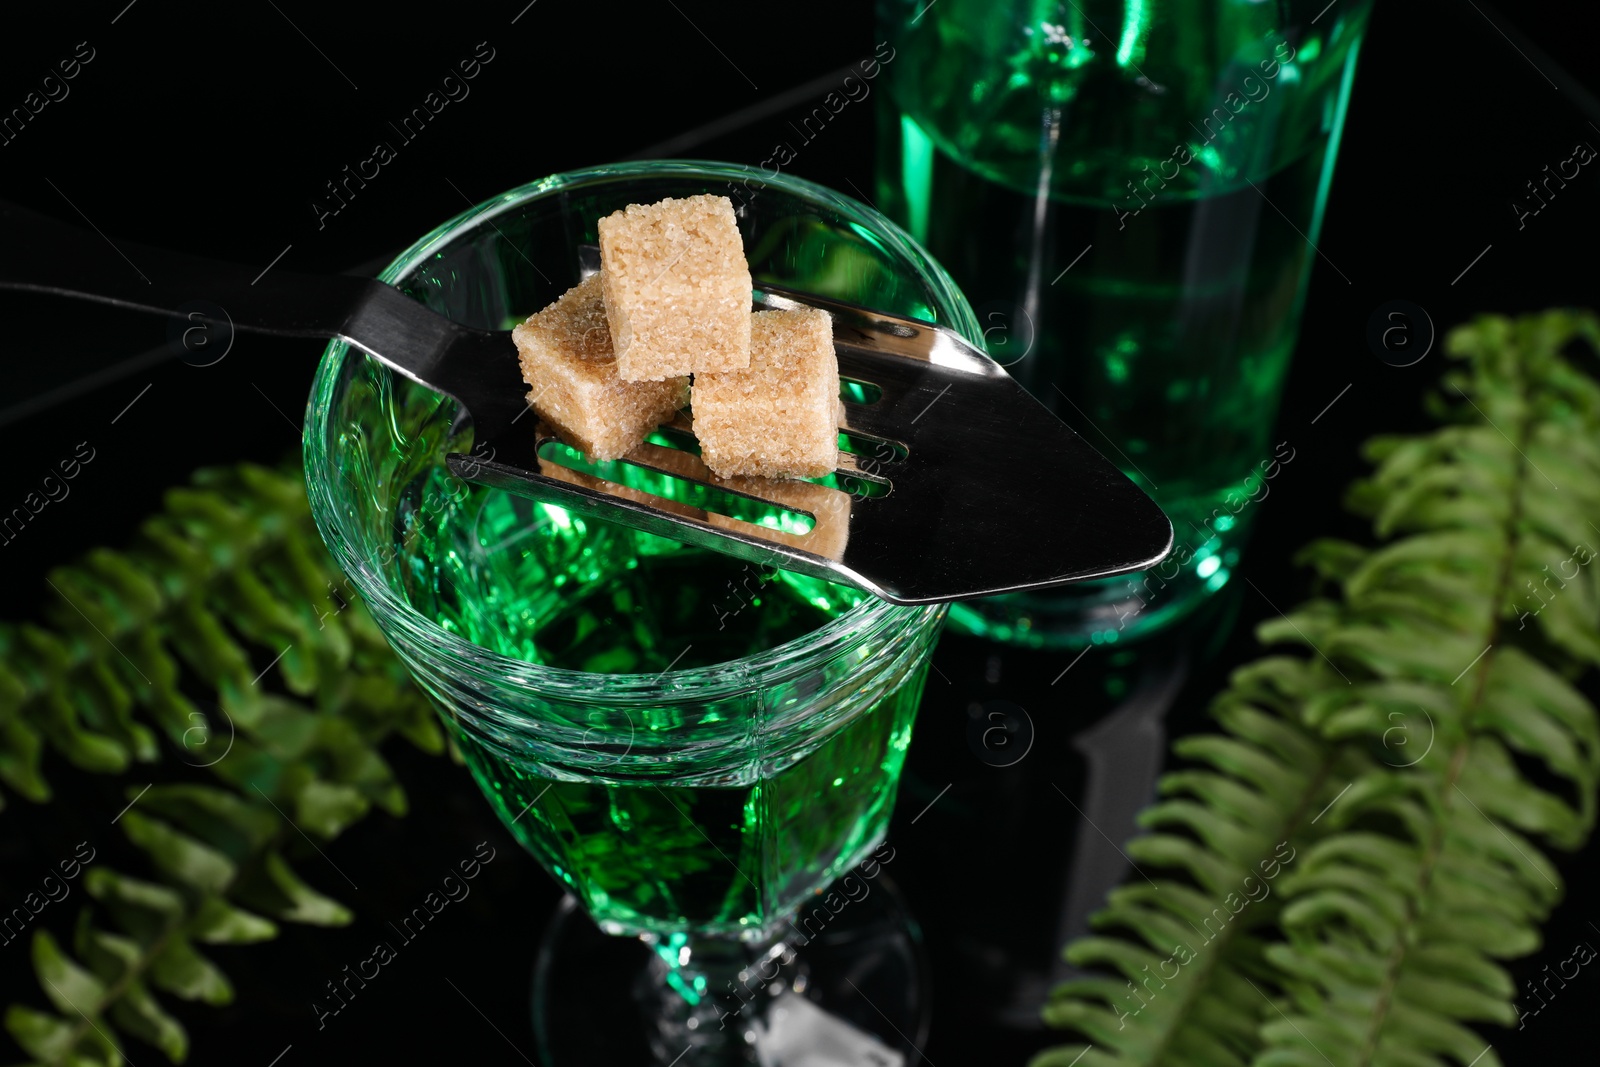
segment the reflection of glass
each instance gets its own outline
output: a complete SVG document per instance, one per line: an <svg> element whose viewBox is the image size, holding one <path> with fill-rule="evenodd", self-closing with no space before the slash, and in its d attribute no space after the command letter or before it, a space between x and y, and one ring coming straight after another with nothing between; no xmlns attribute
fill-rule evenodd
<svg viewBox="0 0 1600 1067"><path fill-rule="evenodd" d="M470 428L456 425L456 405L399 377L341 343L330 344L315 381L305 435L308 482L318 525L389 639L441 712L476 779L507 826L608 932L641 936L657 950L659 1024L701 1047L702 1063L718 1062L719 1039L745 1054L744 1029L721 1029L723 965L780 952L795 909L869 854L883 838L942 608L896 607L856 591L788 573L768 573L724 556L461 482L444 467L445 452L470 450ZM505 328L578 281L580 247L594 242L597 219L624 205L707 191L734 196L754 278L941 322L972 334L971 312L940 269L877 213L808 183L715 164L648 163L562 175L515 190L447 224L408 250L382 277L425 304L470 327Z"/></svg>
<svg viewBox="0 0 1600 1067"><path fill-rule="evenodd" d="M1372 0L1245 2L1234 0L880 0L880 19L892 45L888 94L880 94L879 202L946 266L976 304L989 351L1038 398L1115 462L1162 506L1175 524L1175 555L1152 573L1079 585L1067 592L1010 596L952 608L952 625L1001 640L1050 645L1108 641L1170 622L1227 583L1266 483L1294 453L1268 437L1293 346L1361 39Z"/></svg>

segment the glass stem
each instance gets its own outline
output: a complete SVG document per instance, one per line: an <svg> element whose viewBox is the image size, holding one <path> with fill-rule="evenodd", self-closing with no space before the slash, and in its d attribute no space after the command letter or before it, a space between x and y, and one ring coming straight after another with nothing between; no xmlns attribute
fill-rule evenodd
<svg viewBox="0 0 1600 1067"><path fill-rule="evenodd" d="M642 1009L653 1022L651 1044L659 1063L666 1064L694 1048L696 1065L758 1063L755 1042L766 1026L766 1009L777 995L795 984L796 947L781 937L755 943L678 933L645 939L655 953L642 979L639 994Z"/></svg>

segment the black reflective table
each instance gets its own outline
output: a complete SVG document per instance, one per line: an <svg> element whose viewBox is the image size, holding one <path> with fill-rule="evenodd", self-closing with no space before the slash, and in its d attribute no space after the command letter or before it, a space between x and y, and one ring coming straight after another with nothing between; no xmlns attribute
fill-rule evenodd
<svg viewBox="0 0 1600 1067"><path fill-rule="evenodd" d="M1230 669L1258 655L1252 627L1307 594L1309 576L1290 563L1296 547L1320 535L1367 536L1332 492L1364 471L1356 446L1371 433L1425 429L1420 400L1443 366L1437 351L1403 368L1368 344L1369 325L1394 301L1407 301L1417 343L1481 311L1517 312L1600 300L1592 242L1600 235L1600 171L1589 165L1531 215L1524 185L1600 138L1587 27L1567 4L1533 0L1506 11L1454 0L1383 2L1366 41L1299 346L1274 435L1297 450L1262 511L1241 575L1194 620L1149 643L1075 656L1008 650L950 636L937 653L890 836L898 851L891 874L921 927L932 969L934 1019L924 1051L930 1064L1020 1063L1055 1037L1037 1024L1037 1005L1063 969L1056 952L1129 869L1119 851L1176 735L1197 730ZM222 9L144 3L41 14L0 41L0 114L44 96L44 77L78 66L0 142L0 198L135 241L304 271L375 271L408 241L472 203L540 175L625 157L692 156L762 164L780 144L798 145L786 170L870 200L874 106L857 101L810 139L792 125L875 45L870 4L830 3L774 30L739 4L507 4L411 17L284 4ZM538 939L560 898L554 884L506 837L462 767L397 744L385 749L412 801L407 818L373 815L299 869L357 912L350 927L285 927L275 944L212 950L237 987L229 1007L180 1006L197 1064L532 1062L527 1002ZM318 344L242 337L222 354L184 350L168 322L3 293L8 356L0 370L0 507L22 501L62 458L93 451L71 490L1 545L0 619L35 619L52 595L43 571L99 543L118 545L195 466L292 457ZM9 796L0 820L0 901L9 909L73 843L91 839L111 858L132 853L109 820L126 802L126 780L84 775L51 760L56 800L39 806ZM336 1016L319 1016L312 1002L480 843L495 852L465 896ZM1569 892L1546 929L1546 949L1511 968L1524 981L1597 934L1582 903L1598 891L1593 847L1562 862ZM1506 1063L1542 1062L1579 1043L1592 993L1562 998L1523 1031L1485 1031ZM5 1002L41 1000L21 941L5 946L0 981ZM1026 750L997 754L974 724L1012 723ZM65 939L82 897L38 920ZM131 1046L137 1064L162 1063L158 1051ZM615 79L628 106L594 89Z"/></svg>

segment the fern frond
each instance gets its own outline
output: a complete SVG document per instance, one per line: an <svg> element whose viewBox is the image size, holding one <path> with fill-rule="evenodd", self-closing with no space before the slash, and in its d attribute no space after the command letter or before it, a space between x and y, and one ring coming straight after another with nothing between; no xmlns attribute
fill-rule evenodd
<svg viewBox="0 0 1600 1067"><path fill-rule="evenodd" d="M1175 743L1176 755L1212 760L1225 754L1227 781L1190 768L1170 773L1167 783L1192 783L1195 800L1178 814L1160 802L1145 817L1186 828L1181 844L1130 842L1130 855L1180 861L1200 899L1170 895L1190 911L1214 904L1252 826L1283 834L1298 856L1274 893L1180 998L1149 1003L1142 1018L1106 1017L1116 991L1094 981L1061 987L1046 1020L1075 1029L1092 1041L1045 1053L1034 1066L1066 1064L1089 1047L1083 1064L1248 1064L1254 1067L1484 1064L1499 1062L1472 1025L1513 1023L1512 982L1499 963L1535 950L1541 923L1561 895L1560 879L1544 848L1578 848L1593 830L1600 773L1600 719L1571 679L1600 663L1600 568L1589 567L1600 537L1600 387L1561 358L1563 345L1600 336L1594 315L1552 312L1515 320L1488 317L1452 333L1447 348L1468 367L1448 375L1434 410L1450 424L1426 436L1376 438L1366 449L1378 466L1348 494L1349 505L1373 519L1381 548L1320 541L1300 554L1341 596L1312 601L1257 629L1264 642L1301 645L1307 658L1272 657L1238 672L1214 708L1224 734ZM1134 885L1115 891L1097 921L1131 931L1119 943L1156 951L1162 935L1129 902L1168 893ZM1097 937L1069 946L1066 958L1128 972L1126 950ZM1239 730L1242 701L1272 720L1276 732ZM1262 676L1293 681L1262 701ZM1542 785L1529 781L1518 761L1542 766ZM1302 743L1298 752L1276 740L1288 733ZM1308 802L1327 806L1302 820Z"/></svg>
<svg viewBox="0 0 1600 1067"><path fill-rule="evenodd" d="M1267 952L1282 974L1283 1017L1265 1024L1258 1064L1495 1063L1494 1049L1467 1024L1514 1022L1509 979L1496 963L1537 949L1539 926L1561 895L1559 875L1540 847L1578 847L1593 829L1600 764L1600 730L1595 711L1562 674L1563 667L1600 664L1600 613L1593 574L1574 562L1600 501L1600 390L1561 360L1561 346L1593 331L1593 320L1557 312L1516 321L1485 319L1450 336L1451 354L1473 357L1472 373L1451 379L1458 417L1483 422L1442 431L1424 448L1394 448L1369 481L1379 527L1409 535L1371 554L1345 579L1341 614L1325 629L1328 656L1376 676L1375 709L1393 708L1404 699L1426 710L1431 751L1377 772L1396 786L1347 800L1329 822L1372 839L1338 854L1349 884L1334 888L1317 875L1317 852L1285 883L1284 941ZM1512 596L1523 575L1544 574L1564 560L1559 590L1530 617ZM1396 712L1415 729L1420 725L1397 708L1382 717L1345 717L1332 732L1381 745ZM1378 981L1352 984L1315 961L1337 948ZM1527 781L1510 754L1538 763L1575 803ZM1501 495L1472 509L1450 505L1489 484ZM1377 656L1370 634L1386 634L1390 652ZM1422 636L1427 648L1395 650Z"/></svg>
<svg viewBox="0 0 1600 1067"><path fill-rule="evenodd" d="M1314 821L1350 771L1349 756L1282 714L1318 689L1318 669L1302 660L1276 656L1235 673L1233 688L1217 701L1214 712L1225 733L1180 739L1173 749L1191 765L1164 775L1159 786L1166 799L1143 812L1140 825L1158 831L1128 842L1127 851L1141 870L1171 873L1158 880L1133 882L1114 891L1092 921L1097 928L1127 933L1083 939L1066 949L1066 958L1076 966L1113 969L1122 980L1092 979L1060 985L1043 1012L1049 1024L1076 1029L1093 1043L1051 1050L1034 1060L1034 1067L1060 1067L1083 1055L1082 1063L1108 1067L1175 1062L1245 1066L1256 1045L1261 1008L1248 984L1267 973L1262 932L1274 928L1283 899L1276 882L1315 829Z"/></svg>
<svg viewBox="0 0 1600 1067"><path fill-rule="evenodd" d="M33 961L49 1011L13 1004L4 1020L12 1036L40 1064L121 1063L120 1038L136 1037L180 1062L187 1054L188 1035L160 1003L162 995L220 1005L232 999L232 985L199 946L269 940L283 921L336 926L350 921L349 910L302 881L286 857L300 848L300 832L330 840L375 807L402 815L406 798L377 747L397 731L429 752L444 749L430 706L410 685L376 627L327 559L310 516L299 473L244 467L199 472L193 486L174 489L127 553L96 549L79 564L52 571L51 626L0 626L0 782L31 802L50 799L43 758L47 748L85 772L114 774L175 760L213 780L128 787L118 829L147 858L147 874L136 878L97 863L87 867L83 882L93 904L82 909L70 951L41 929L33 937ZM155 768L140 771L141 780L162 777Z"/></svg>

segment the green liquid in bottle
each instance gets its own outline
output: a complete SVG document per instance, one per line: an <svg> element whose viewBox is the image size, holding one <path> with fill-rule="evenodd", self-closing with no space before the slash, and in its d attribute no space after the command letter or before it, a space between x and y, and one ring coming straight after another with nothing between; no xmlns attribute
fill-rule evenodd
<svg viewBox="0 0 1600 1067"><path fill-rule="evenodd" d="M1173 520L1176 552L1168 563L1144 575L1086 584L1070 592L953 607L953 624L1005 640L1050 642L1052 625L1076 640L1114 640L1182 614L1228 581L1254 510L1295 449L1269 437L1296 336L1369 0L1348 0L1310 23L1323 4L1246 4L1213 0L1082 1L1076 4L947 0L924 11L891 0L880 5L886 33L896 50L880 100L879 202L947 268L975 307L992 357L1151 495Z"/></svg>

